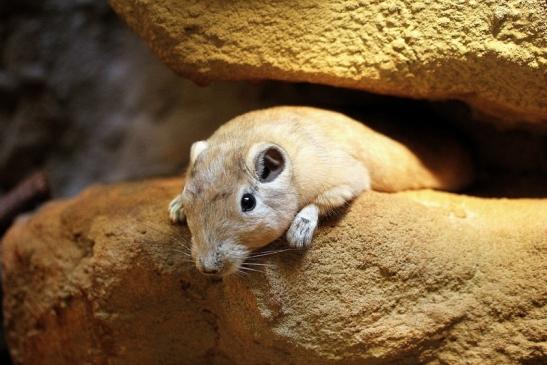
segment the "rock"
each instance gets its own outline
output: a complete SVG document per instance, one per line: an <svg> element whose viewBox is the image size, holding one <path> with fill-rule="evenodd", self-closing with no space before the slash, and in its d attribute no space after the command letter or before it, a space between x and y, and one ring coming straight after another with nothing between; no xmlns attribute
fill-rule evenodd
<svg viewBox="0 0 547 365"><path fill-rule="evenodd" d="M93 187L73 199L49 203L32 216L19 220L4 237L2 250L5 327L13 359L19 364L265 364L415 364L524 364L544 363L547 358L547 274L547 199L504 199L482 198L429 191L390 194L370 192L359 197L343 215L323 222L310 250L275 254L255 259L265 265L263 270L214 282L198 274L187 257L188 229L168 224L166 205L180 188L181 180L173 179Z"/></svg>
<svg viewBox="0 0 547 365"><path fill-rule="evenodd" d="M543 0L475 1L470 2L395 0L360 3L348 0L283 2L213 1L201 2L173 0L146 1L142 0L109 0L114 9L150 46L163 61L178 73L201 83L219 79L239 80L270 79L318 83L366 90L376 93L415 98L464 100L485 114L494 116L508 123L524 122L544 125L547 121L547 57L547 6Z"/></svg>

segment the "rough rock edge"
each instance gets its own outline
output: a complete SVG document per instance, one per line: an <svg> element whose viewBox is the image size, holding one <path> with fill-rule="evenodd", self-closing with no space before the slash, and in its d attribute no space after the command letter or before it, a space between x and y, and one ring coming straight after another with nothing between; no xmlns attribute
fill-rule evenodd
<svg viewBox="0 0 547 365"><path fill-rule="evenodd" d="M355 39L363 35L354 29L365 29L365 24L380 26L382 22L369 14L382 14L387 19L386 13L391 11L386 4L369 4L368 16L355 13L348 2L342 0L327 6L300 3L301 10L281 5L262 7L245 6L236 2L232 7L208 3L207 11L202 4L170 3L166 0L146 3L136 0L109 0L112 6L138 34L142 36L161 59L176 72L199 83L205 83L214 80L252 80L271 79L287 81L301 81L361 89L377 93L416 98L438 99L457 99L465 101L479 110L481 114L492 115L507 125L519 123L541 125L547 122L547 90L544 85L547 81L547 29L540 15L547 14L547 6L540 1L527 1L513 0L504 4L475 2L464 9L450 10L442 8L449 5L441 2L431 9L421 10L414 14L416 2L392 2L392 6L400 8L403 13L410 11L416 18L416 31L422 32L424 37L419 46L405 46L401 55L394 51L391 44L396 42L393 31L377 34L380 39L376 42L362 40L376 57L382 56L383 64L392 64L391 68L384 70L372 55L360 50L361 59L352 53L353 66L343 66L344 53L337 48L344 42L347 52L359 46ZM306 14L314 11L325 17L344 18L348 29L331 29L320 21L321 16L306 17L306 26L287 28L297 13ZM411 21L408 14L393 19L395 29L406 29ZM275 34L268 42L263 41L261 32L253 32L250 26L267 29L268 34ZM428 17L420 12L432 12L444 10L443 16ZM325 32L323 38L311 36L312 30ZM315 60L309 65L301 62L304 55ZM446 37L441 37L435 27L446 30ZM327 36L337 39L336 44L323 40ZM277 23L267 16L272 13L276 14ZM335 6L343 9L340 14L334 11ZM451 21L448 25L441 25L447 18ZM245 25L249 19L253 20L252 25ZM294 34L285 36L291 28ZM290 41L299 38L307 39L303 41ZM330 63L316 60L331 59ZM462 14L467 16L462 24ZM273 52L277 49L285 52ZM436 69L441 63L442 69Z"/></svg>

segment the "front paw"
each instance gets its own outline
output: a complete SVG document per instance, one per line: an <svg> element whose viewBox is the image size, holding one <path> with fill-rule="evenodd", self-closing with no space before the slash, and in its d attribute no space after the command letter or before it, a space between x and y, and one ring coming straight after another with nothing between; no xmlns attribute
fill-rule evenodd
<svg viewBox="0 0 547 365"><path fill-rule="evenodd" d="M296 248L302 248L309 247L312 242L313 235L317 226L319 209L313 204L305 207L297 214L287 232L286 238L290 246Z"/></svg>
<svg viewBox="0 0 547 365"><path fill-rule="evenodd" d="M185 221L185 217L184 210L182 204L182 197L183 196L179 195L177 197L170 202L168 210L169 211L169 215L171 222L176 223L181 223Z"/></svg>

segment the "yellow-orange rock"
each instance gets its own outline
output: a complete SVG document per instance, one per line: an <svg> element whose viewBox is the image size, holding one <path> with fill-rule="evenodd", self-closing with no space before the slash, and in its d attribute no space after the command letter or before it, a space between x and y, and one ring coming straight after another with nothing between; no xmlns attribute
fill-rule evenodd
<svg viewBox="0 0 547 365"><path fill-rule="evenodd" d="M416 98L464 100L482 112L510 123L525 122L543 125L547 122L547 4L544 0L429 1L399 0L361 2L348 0L320 1L315 0L266 2L262 1L109 0L113 7L137 33L141 35L161 59L178 73L200 82L219 79L239 80L270 79L319 83L367 90L372 92Z"/></svg>
<svg viewBox="0 0 547 365"><path fill-rule="evenodd" d="M17 364L322 364L538 364L547 360L547 199L487 199L424 191L395 194L367 193L358 198L343 216L322 223L311 250L263 256L264 273L251 272L242 277L232 276L222 281L210 281L196 272L185 253L189 235L187 229L169 224L166 211L167 202L180 188L181 180L171 179L91 188L75 198L47 204L34 215L17 222L3 239L2 253L5 326L12 355Z"/></svg>

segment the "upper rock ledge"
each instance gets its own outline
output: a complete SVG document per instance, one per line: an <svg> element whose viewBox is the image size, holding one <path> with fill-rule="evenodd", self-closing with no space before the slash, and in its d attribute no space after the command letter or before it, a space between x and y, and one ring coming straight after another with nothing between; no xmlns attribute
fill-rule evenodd
<svg viewBox="0 0 547 365"><path fill-rule="evenodd" d="M547 201L543 199L482 199L428 191L393 194L366 192L352 204L346 214L321 224L312 249L262 257L264 273L252 272L243 277L231 276L220 282L207 280L194 269L183 250L189 239L187 228L169 225L165 206L181 186L181 180L159 180L148 182L91 188L74 199L50 203L30 218L18 221L4 237L2 252L5 326L12 356L17 364L321 364L539 364L547 358L545 330L547 326L547 248L546 233Z"/></svg>
<svg viewBox="0 0 547 365"><path fill-rule="evenodd" d="M372 92L416 98L464 100L482 112L509 123L523 122L543 125L547 122L547 3L543 0L430 1L400 0L360 2L347 0L321 1L314 0L265 2L261 1L109 0L112 6L148 43L160 58L178 73L200 82L218 79L242 80L269 79L312 82L367 90Z"/></svg>

